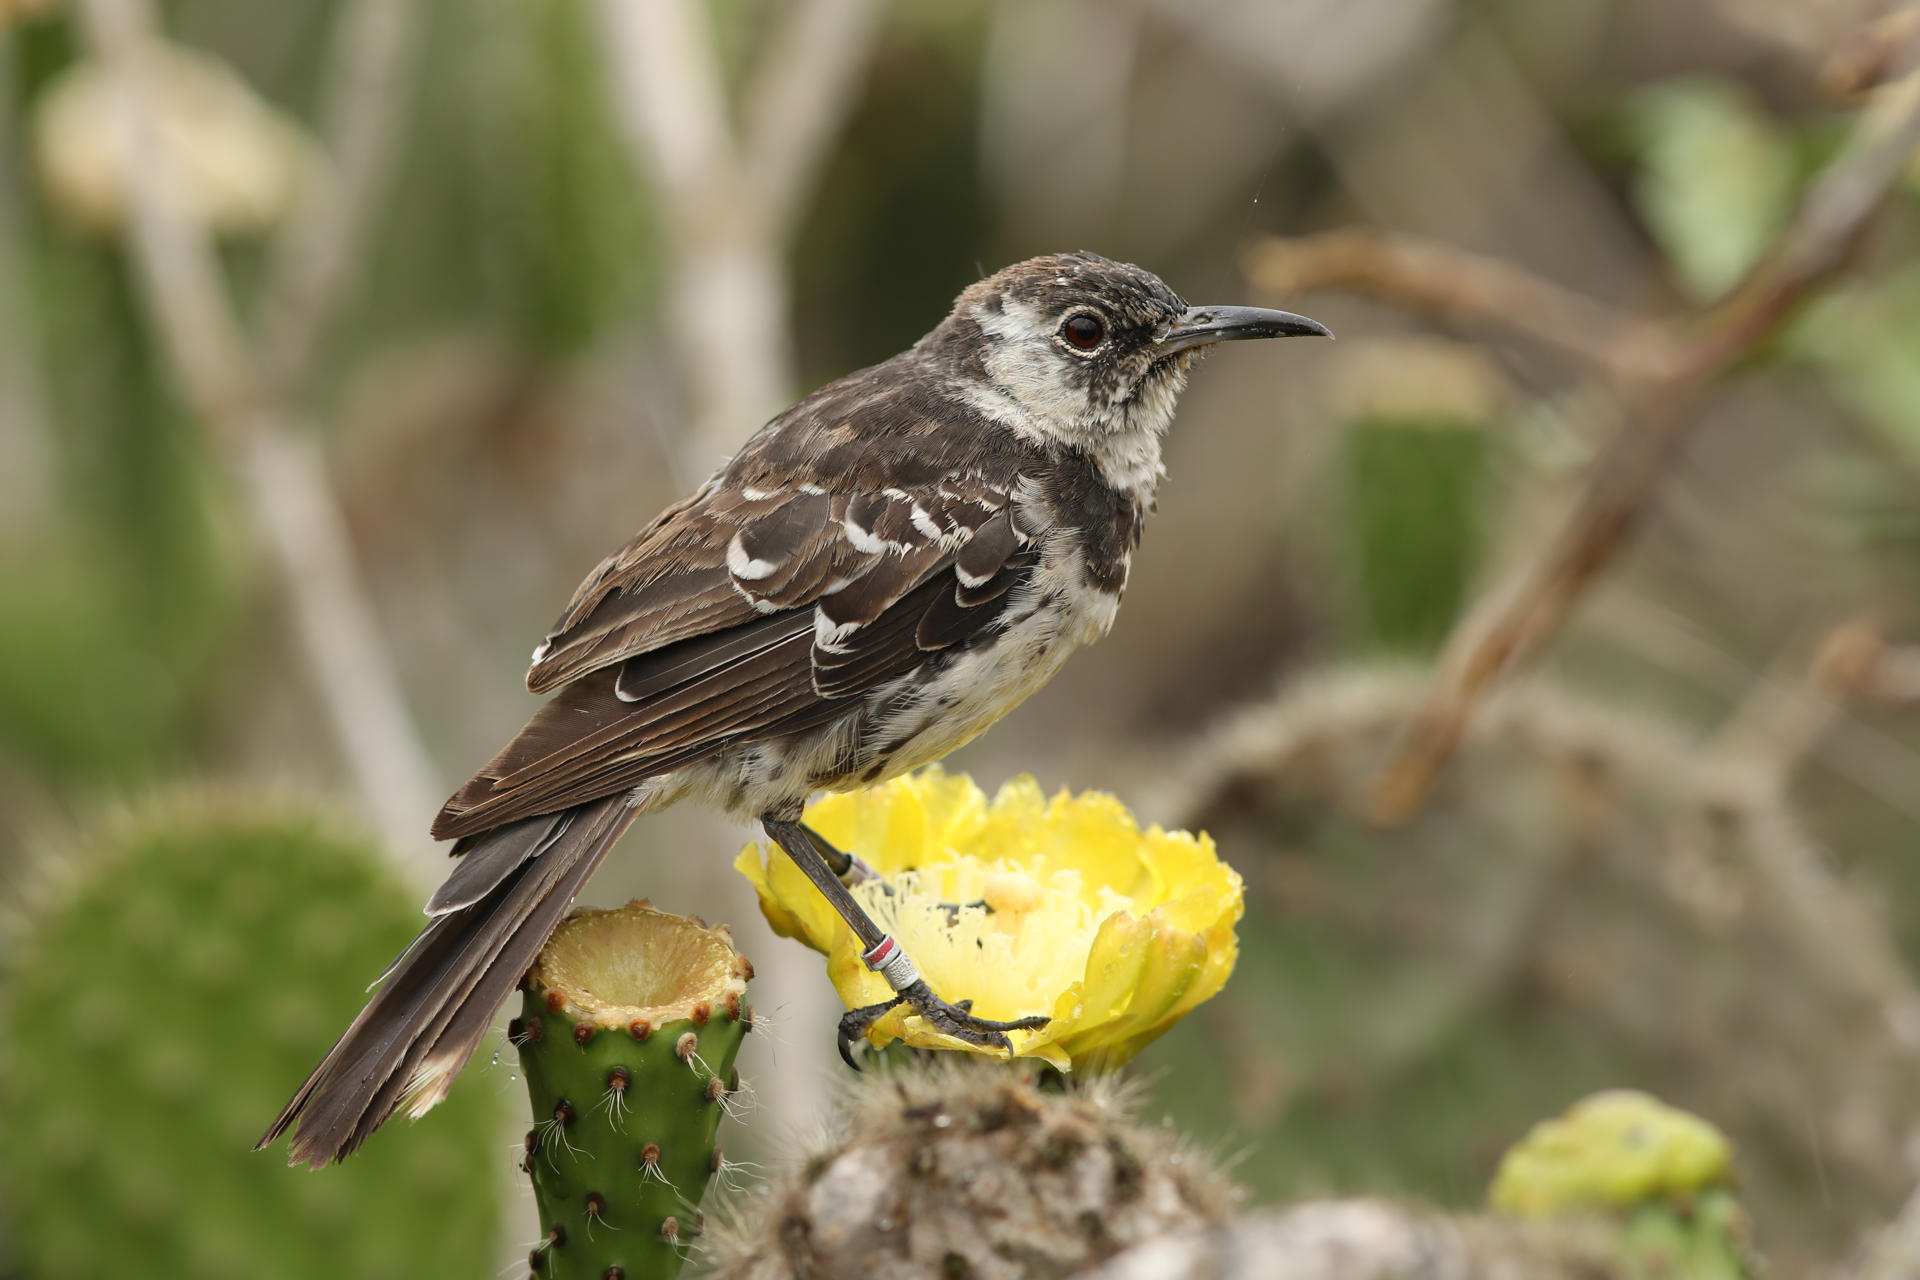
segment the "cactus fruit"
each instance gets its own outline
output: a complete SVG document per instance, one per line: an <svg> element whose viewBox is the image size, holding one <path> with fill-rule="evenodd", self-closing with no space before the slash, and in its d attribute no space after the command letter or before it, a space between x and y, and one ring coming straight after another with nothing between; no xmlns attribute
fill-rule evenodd
<svg viewBox="0 0 1920 1280"><path fill-rule="evenodd" d="M726 928L656 911L642 900L613 911L584 909L569 917L545 945L525 983L523 1011L508 1028L524 1068L535 1124L526 1134L523 1168L532 1179L544 1237L528 1258L534 1276L662 1280L678 1273L690 1243L703 1230L698 1201L723 1160L714 1139L721 1114L739 1083L733 1063L753 1016L744 998L752 966L735 951Z"/></svg>
<svg viewBox="0 0 1920 1280"><path fill-rule="evenodd" d="M1643 1280L1672 1276L1696 1280L1738 1280L1748 1272L1747 1218L1731 1191L1732 1147L1713 1125L1635 1090L1609 1090L1576 1102L1563 1116L1538 1124L1504 1156L1488 1197L1495 1210L1516 1216L1538 1218L1595 1214L1618 1222L1617 1249L1625 1275Z"/></svg>
<svg viewBox="0 0 1920 1280"><path fill-rule="evenodd" d="M110 831L71 859L53 864L6 948L8 978L0 1027L0 1197L8 1219L4 1235L23 1272L48 1280L121 1274L154 1277L400 1277L428 1273L490 1275L497 1228L493 1102L487 1090L470 1090L405 1134L397 1132L342 1167L317 1176L250 1149L262 1126L360 1000L352 976L371 978L415 930L417 915L408 894L390 879L373 849L288 806L204 801L178 802Z"/></svg>
<svg viewBox="0 0 1920 1280"><path fill-rule="evenodd" d="M1746 1216L1729 1187L1732 1177L1732 1148L1726 1137L1709 1123L1635 1090L1609 1090L1578 1101L1563 1116L1538 1124L1504 1156L1488 1197L1495 1210L1520 1217L1600 1216L1618 1223L1617 1248L1624 1273L1638 1280L1683 1277L1687 1280L1739 1280L1750 1271Z"/></svg>
<svg viewBox="0 0 1920 1280"><path fill-rule="evenodd" d="M716 1234L719 1280L789 1280L820 1275L845 1280L922 1280L1075 1274L1143 1240L1224 1222L1235 1198L1227 1179L1204 1157L1131 1118L1131 1095L1111 1077L1090 1079L1069 1089L1043 1085L1034 1072L942 1053L944 1061L875 1070L857 1081L838 1109L838 1136L802 1160L750 1206L742 1219Z"/></svg>
<svg viewBox="0 0 1920 1280"><path fill-rule="evenodd" d="M1489 1194L1495 1209L1515 1215L1538 1217L1578 1209L1626 1207L1657 1198L1684 1196L1727 1184L1731 1177L1731 1144L1715 1126L1640 1091L1620 1089L1596 1093L1572 1105L1564 1115L1535 1125L1525 1138L1506 1152Z"/></svg>

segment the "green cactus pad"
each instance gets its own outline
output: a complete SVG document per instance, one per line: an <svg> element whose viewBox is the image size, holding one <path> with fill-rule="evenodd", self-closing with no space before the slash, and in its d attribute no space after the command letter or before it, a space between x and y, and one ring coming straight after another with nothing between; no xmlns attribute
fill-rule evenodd
<svg viewBox="0 0 1920 1280"><path fill-rule="evenodd" d="M1714 1188L1699 1194L1644 1204L1634 1211L1624 1229L1617 1249L1630 1280L1738 1280L1754 1274L1748 1217L1731 1190Z"/></svg>
<svg viewBox="0 0 1920 1280"><path fill-rule="evenodd" d="M1647 1201L1686 1197L1730 1182L1733 1156L1727 1138L1708 1122L1666 1105L1648 1094L1631 1090L1608 1090L1579 1101L1561 1117L1542 1122L1505 1154L1489 1194L1493 1208L1517 1216L1544 1217L1579 1209L1628 1209Z"/></svg>
<svg viewBox="0 0 1920 1280"><path fill-rule="evenodd" d="M546 1238L528 1259L535 1275L599 1280L655 1280L676 1275L702 1225L698 1204L721 1159L714 1137L728 1096L739 1086L733 1063L753 1017L744 997L751 967L734 949L726 929L659 912L639 900L615 911L581 910L564 922L543 949L525 985L523 1011L509 1028L525 1071L535 1121L526 1138L525 1169L531 1176Z"/></svg>
<svg viewBox="0 0 1920 1280"><path fill-rule="evenodd" d="M1345 436L1346 537L1343 544L1362 631L1370 641L1385 649L1415 653L1430 652L1446 637L1458 613L1479 562L1487 448L1484 422L1440 417L1370 417L1350 424Z"/></svg>
<svg viewBox="0 0 1920 1280"><path fill-rule="evenodd" d="M372 848L291 807L196 800L121 825L66 861L51 865L23 925L6 943L8 979L0 1029L0 1195L11 1252L41 1280L119 1275L224 1279L492 1274L497 1234L493 1097L471 1089L411 1130L390 1134L342 1167L319 1174L287 1168L279 1156L250 1150L260 1130L362 1001L356 978L371 979L415 930L419 916L407 893L389 878Z"/></svg>

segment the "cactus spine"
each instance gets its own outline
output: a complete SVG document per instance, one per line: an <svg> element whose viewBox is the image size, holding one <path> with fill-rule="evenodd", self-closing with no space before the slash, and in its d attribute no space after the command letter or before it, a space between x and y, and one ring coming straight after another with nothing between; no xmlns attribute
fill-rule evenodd
<svg viewBox="0 0 1920 1280"><path fill-rule="evenodd" d="M835 1133L812 1151L802 1152L719 1236L714 1280L942 1280L1075 1275L1140 1242L1217 1226L1226 1220L1236 1193L1212 1160L1132 1116L1134 1095L1112 1076L1058 1084L1031 1070L936 1050L920 1061L891 1061L853 1081L837 1109Z"/></svg>
<svg viewBox="0 0 1920 1280"><path fill-rule="evenodd" d="M733 1062L753 1017L744 997L751 967L734 949L727 929L656 911L642 900L614 911L577 911L553 934L526 980L522 1013L508 1028L524 1069L535 1122L526 1135L523 1167L532 1180L545 1238L528 1258L534 1276L604 1280L653 1280L677 1275L691 1241L703 1230L698 1203L721 1158L714 1138L728 1095L739 1087Z"/></svg>

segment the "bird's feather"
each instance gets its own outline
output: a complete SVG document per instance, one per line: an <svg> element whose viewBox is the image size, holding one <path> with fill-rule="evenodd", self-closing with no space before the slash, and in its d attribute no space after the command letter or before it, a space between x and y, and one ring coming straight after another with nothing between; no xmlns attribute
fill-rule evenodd
<svg viewBox="0 0 1920 1280"><path fill-rule="evenodd" d="M742 742L775 737L857 710L857 696L914 669L929 656L989 634L1004 610L1008 590L1035 562L1010 516L1008 487L947 478L937 485L848 494L803 480L774 488L746 483L714 489L670 512L589 578L552 633L529 683L570 680L506 747L450 800L433 827L436 838L467 837L500 824L581 804ZM647 571L666 547L679 547L672 574Z"/></svg>

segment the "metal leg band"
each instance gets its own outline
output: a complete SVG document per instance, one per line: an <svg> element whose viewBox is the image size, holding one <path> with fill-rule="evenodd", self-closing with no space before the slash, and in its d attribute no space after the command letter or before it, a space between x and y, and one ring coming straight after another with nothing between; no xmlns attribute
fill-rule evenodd
<svg viewBox="0 0 1920 1280"><path fill-rule="evenodd" d="M891 935L886 935L874 946L862 954L862 960L870 970L880 973L897 994L922 979L919 972L905 952Z"/></svg>

